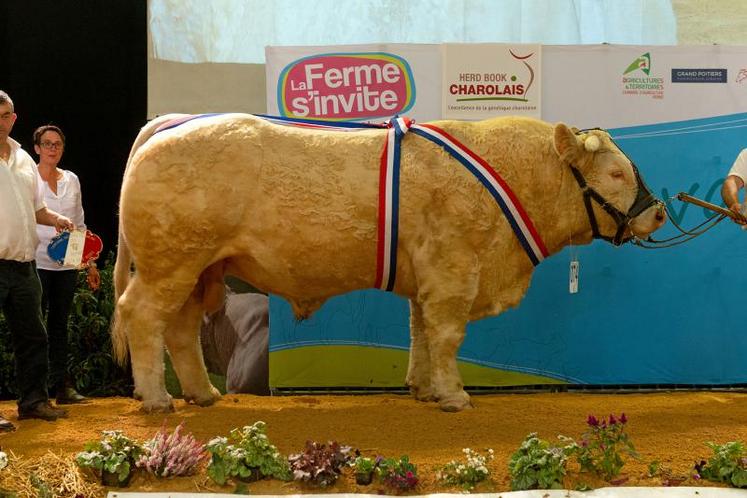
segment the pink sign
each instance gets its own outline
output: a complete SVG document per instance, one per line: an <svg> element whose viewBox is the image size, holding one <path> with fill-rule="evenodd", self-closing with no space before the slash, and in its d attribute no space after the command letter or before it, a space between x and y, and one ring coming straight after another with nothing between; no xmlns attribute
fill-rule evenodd
<svg viewBox="0 0 747 498"><path fill-rule="evenodd" d="M368 53L322 54L304 58L290 64L283 69L278 81L278 105L280 114L284 117L332 120L367 120L392 116L406 112L413 106L415 99L415 87L412 72L408 63L402 58L391 53Z"/></svg>

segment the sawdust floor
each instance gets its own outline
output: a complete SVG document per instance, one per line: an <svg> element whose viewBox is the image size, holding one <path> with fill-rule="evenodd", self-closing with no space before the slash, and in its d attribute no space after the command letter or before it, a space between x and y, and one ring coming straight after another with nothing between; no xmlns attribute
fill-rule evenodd
<svg viewBox="0 0 747 498"><path fill-rule="evenodd" d="M372 395L358 396L316 395L259 397L248 395L227 395L213 407L201 408L176 400L176 412L166 415L140 413L138 401L124 398L99 398L89 404L70 407L70 418L51 423L37 420L17 421L14 401L0 402L0 413L17 423L17 432L0 435L2 449L27 458L38 457L51 450L72 455L81 450L86 441L99 439L102 429L122 429L128 436L143 440L153 437L166 418L170 430L183 420L187 429L204 441L218 435L227 435L230 429L262 420L267 423L269 439L285 454L301 451L307 438L322 442L333 440L358 448L366 455L392 457L407 454L417 466L422 480L416 494L459 491L442 486L435 479L435 470L452 459L462 458L461 448L495 449L496 458L490 465L493 479L477 488L481 493L510 490L507 468L508 459L529 432L538 432L540 437L554 441L558 434L578 438L584 430L587 416L625 413L629 419L627 431L641 456L641 461L629 460L623 470L622 486L659 486L672 484L705 486L712 485L689 477L694 463L713 454L704 442L747 441L747 394L714 391L616 395L566 393L473 395L474 409L456 413L443 413L432 403L417 402L405 395ZM296 483L267 480L247 485L250 494L283 494L331 492L378 493L378 486L358 487L351 475L346 475L330 488L320 490ZM163 480L138 475L126 491L194 491L233 492L234 486L217 487L203 473L197 476ZM571 488L581 482L600 487L608 484L572 469L565 484ZM647 477L647 466L653 460L660 461L668 476Z"/></svg>

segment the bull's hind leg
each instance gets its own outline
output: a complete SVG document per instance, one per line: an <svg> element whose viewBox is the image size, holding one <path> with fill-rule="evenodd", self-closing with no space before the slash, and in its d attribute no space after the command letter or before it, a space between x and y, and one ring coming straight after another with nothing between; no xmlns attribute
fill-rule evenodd
<svg viewBox="0 0 747 498"><path fill-rule="evenodd" d="M126 331L135 386L134 397L142 400L142 409L148 412L164 412L173 411L172 400L165 387L163 355L164 349L163 335L167 322L156 293L153 288L149 286L136 274L118 302L120 318Z"/></svg>
<svg viewBox="0 0 747 498"><path fill-rule="evenodd" d="M203 314L203 309L201 304L193 293L169 325L164 337L172 363L180 382L185 401L204 406L212 405L222 394L211 384L205 367L200 340L200 326Z"/></svg>
<svg viewBox="0 0 747 498"><path fill-rule="evenodd" d="M435 399L431 384L430 373L430 355L421 306L413 300L410 300L410 329L411 341L408 370L406 380L406 384L410 389L412 395L417 399L421 401L431 401Z"/></svg>

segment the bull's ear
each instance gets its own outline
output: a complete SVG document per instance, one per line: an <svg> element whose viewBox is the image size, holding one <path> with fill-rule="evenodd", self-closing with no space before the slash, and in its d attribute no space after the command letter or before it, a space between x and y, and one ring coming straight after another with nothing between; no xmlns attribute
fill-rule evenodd
<svg viewBox="0 0 747 498"><path fill-rule="evenodd" d="M574 163L580 156L582 145L576 134L563 123L558 123L554 129L554 146L562 161L570 163Z"/></svg>

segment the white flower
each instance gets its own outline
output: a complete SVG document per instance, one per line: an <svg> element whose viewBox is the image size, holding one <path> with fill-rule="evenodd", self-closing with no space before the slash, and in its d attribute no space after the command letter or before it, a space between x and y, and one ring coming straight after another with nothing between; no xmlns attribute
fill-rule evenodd
<svg viewBox="0 0 747 498"><path fill-rule="evenodd" d="M219 445L226 445L227 443L227 438L225 437L215 437L208 442L207 445L211 447Z"/></svg>
<svg viewBox="0 0 747 498"><path fill-rule="evenodd" d="M1 451L0 452L0 470L4 468L8 465L8 458L6 453Z"/></svg>

